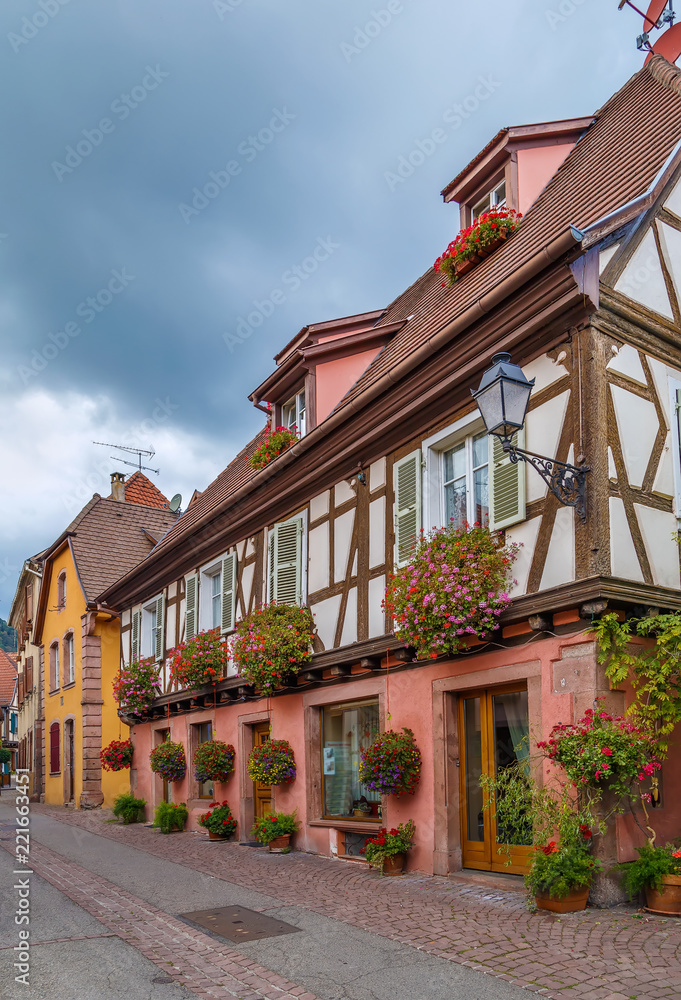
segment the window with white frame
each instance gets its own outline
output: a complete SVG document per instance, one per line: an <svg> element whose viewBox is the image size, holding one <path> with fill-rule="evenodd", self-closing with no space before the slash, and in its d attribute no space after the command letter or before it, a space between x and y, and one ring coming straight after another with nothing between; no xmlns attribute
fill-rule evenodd
<svg viewBox="0 0 681 1000"><path fill-rule="evenodd" d="M237 567L236 552L230 552L185 578L185 641L194 638L196 634L218 628L225 634L233 631L236 623Z"/></svg>
<svg viewBox="0 0 681 1000"><path fill-rule="evenodd" d="M64 637L63 644L63 666L64 676L63 680L64 686L75 682L75 677L74 634L71 632Z"/></svg>
<svg viewBox="0 0 681 1000"><path fill-rule="evenodd" d="M144 605L142 609L141 634L141 656L146 657L153 657L157 660L162 660L164 651L164 597L161 595Z"/></svg>
<svg viewBox="0 0 681 1000"><path fill-rule="evenodd" d="M299 437L303 437L306 432L306 408L305 389L298 392L282 406L282 425L288 429L296 431Z"/></svg>
<svg viewBox="0 0 681 1000"><path fill-rule="evenodd" d="M469 435L452 447L441 452L441 468L443 524L453 524L459 526L465 523L486 525L489 520L489 485L488 434L484 431L474 435Z"/></svg>
<svg viewBox="0 0 681 1000"><path fill-rule="evenodd" d="M493 208L499 208L506 205L506 186L505 181L503 181L484 196L472 209L472 220L476 219L482 214Z"/></svg>

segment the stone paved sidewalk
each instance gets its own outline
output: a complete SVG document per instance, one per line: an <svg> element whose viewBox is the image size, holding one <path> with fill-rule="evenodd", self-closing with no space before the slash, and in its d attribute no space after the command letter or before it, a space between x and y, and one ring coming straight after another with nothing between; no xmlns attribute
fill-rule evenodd
<svg viewBox="0 0 681 1000"><path fill-rule="evenodd" d="M576 997L591 1000L654 1000L681 996L681 920L643 915L628 907L559 916L526 911L523 894L514 891L490 890L451 880L412 873L400 878L384 879L363 865L341 862L295 852L282 856L231 843L220 845L219 855L202 834L186 833L165 837L146 827L107 825L108 813L71 811L45 806L32 806L35 811L193 869L245 887L264 891L288 904L300 906L494 976L548 997Z"/></svg>

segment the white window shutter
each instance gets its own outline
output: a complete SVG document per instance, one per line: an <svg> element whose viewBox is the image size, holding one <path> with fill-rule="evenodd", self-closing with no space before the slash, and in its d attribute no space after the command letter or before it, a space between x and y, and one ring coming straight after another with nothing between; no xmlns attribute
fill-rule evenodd
<svg viewBox="0 0 681 1000"><path fill-rule="evenodd" d="M302 604L302 518L296 518L275 525L270 540L270 598L281 604Z"/></svg>
<svg viewBox="0 0 681 1000"><path fill-rule="evenodd" d="M163 658L164 650L164 635L165 631L164 610L164 594L157 599L156 633L154 647L155 660L159 661Z"/></svg>
<svg viewBox="0 0 681 1000"><path fill-rule="evenodd" d="M421 451L417 450L396 463L393 470L394 488L395 563L398 568L409 564L414 554L419 537L421 526Z"/></svg>
<svg viewBox="0 0 681 1000"><path fill-rule="evenodd" d="M140 637L141 615L141 611L134 611L132 615L131 638L131 662L135 662L139 661L140 655Z"/></svg>
<svg viewBox="0 0 681 1000"><path fill-rule="evenodd" d="M235 623L236 597L236 573L237 561L235 553L229 553L222 561L222 592L221 615L221 629L223 633L233 631Z"/></svg>
<svg viewBox="0 0 681 1000"><path fill-rule="evenodd" d="M275 596L275 546L276 524L268 535L268 602L274 601Z"/></svg>
<svg viewBox="0 0 681 1000"><path fill-rule="evenodd" d="M525 463L521 461L517 463L512 463L508 454L504 452L500 439L495 435L490 435L492 443L489 472L490 530L499 530L525 520L526 512ZM513 436L512 443L521 449L524 445L524 430L520 430Z"/></svg>
<svg viewBox="0 0 681 1000"><path fill-rule="evenodd" d="M185 587L185 596L186 600L185 615L185 641L189 641L195 637L197 633L198 580L197 573L186 578Z"/></svg>

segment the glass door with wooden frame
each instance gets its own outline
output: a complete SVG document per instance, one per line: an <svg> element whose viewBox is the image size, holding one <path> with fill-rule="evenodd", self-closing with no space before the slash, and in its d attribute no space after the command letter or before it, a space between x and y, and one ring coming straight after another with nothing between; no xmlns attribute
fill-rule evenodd
<svg viewBox="0 0 681 1000"><path fill-rule="evenodd" d="M255 820L260 819L269 814L272 810L271 786L256 781L254 784L254 810ZM254 746L259 746L266 742L270 739L270 722L264 722L253 727L253 740Z"/></svg>
<svg viewBox="0 0 681 1000"><path fill-rule="evenodd" d="M520 874L526 872L530 850L530 840L506 837L498 826L494 809L486 808L489 796L480 783L481 776L495 777L506 768L517 762L529 764L529 727L527 691L516 688L489 689L464 695L459 698L459 749L462 857L463 867Z"/></svg>

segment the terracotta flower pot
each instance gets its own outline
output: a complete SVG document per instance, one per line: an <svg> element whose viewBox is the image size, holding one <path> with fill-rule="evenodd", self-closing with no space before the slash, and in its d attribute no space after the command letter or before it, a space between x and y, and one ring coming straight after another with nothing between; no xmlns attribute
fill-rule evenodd
<svg viewBox="0 0 681 1000"><path fill-rule="evenodd" d="M646 888L647 910L656 914L676 916L681 916L681 875L668 875L663 877L661 890Z"/></svg>
<svg viewBox="0 0 681 1000"><path fill-rule="evenodd" d="M391 876L400 874L403 872L405 861L405 856L402 852L398 854L384 858L383 865L383 875Z"/></svg>
<svg viewBox="0 0 681 1000"><path fill-rule="evenodd" d="M542 893L535 895L536 908L558 913L565 913L585 910L589 894L589 886L573 890L566 897L560 898L553 898L547 893Z"/></svg>
<svg viewBox="0 0 681 1000"><path fill-rule="evenodd" d="M269 851L273 853L280 853L288 849L290 845L290 834L286 834L274 838L269 844Z"/></svg>
<svg viewBox="0 0 681 1000"><path fill-rule="evenodd" d="M214 841L224 841L230 838L226 835L216 833L211 830L208 831L209 836L209 840Z"/></svg>

